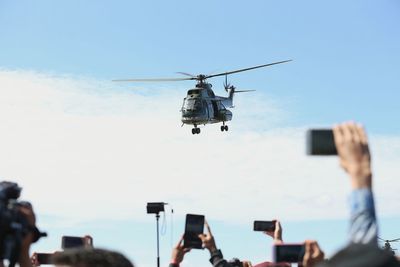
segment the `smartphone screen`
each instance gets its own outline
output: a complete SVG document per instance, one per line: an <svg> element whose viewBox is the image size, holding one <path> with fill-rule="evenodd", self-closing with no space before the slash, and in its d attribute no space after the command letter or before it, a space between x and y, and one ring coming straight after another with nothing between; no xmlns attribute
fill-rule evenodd
<svg viewBox="0 0 400 267"><path fill-rule="evenodd" d="M85 246L84 239L81 237L67 236L63 236L62 239L62 248L64 249L77 248Z"/></svg>
<svg viewBox="0 0 400 267"><path fill-rule="evenodd" d="M256 231L275 231L275 221L254 221L254 225L253 230Z"/></svg>
<svg viewBox="0 0 400 267"><path fill-rule="evenodd" d="M41 266L42 265L52 264L51 262L51 258L53 255L53 253L36 253L37 260Z"/></svg>
<svg viewBox="0 0 400 267"><path fill-rule="evenodd" d="M203 233L204 227L204 221L205 217L202 215L187 214L186 217L185 229L184 240L184 247L187 248L191 248L202 249L202 242L198 235Z"/></svg>
<svg viewBox="0 0 400 267"><path fill-rule="evenodd" d="M336 144L335 146L333 132L331 129L313 129L307 131L307 154L310 155L337 155Z"/></svg>
<svg viewBox="0 0 400 267"><path fill-rule="evenodd" d="M289 262L291 263L302 262L304 255L305 251L305 247L304 244L275 244L273 247L273 252L274 262L278 263L279 262Z"/></svg>

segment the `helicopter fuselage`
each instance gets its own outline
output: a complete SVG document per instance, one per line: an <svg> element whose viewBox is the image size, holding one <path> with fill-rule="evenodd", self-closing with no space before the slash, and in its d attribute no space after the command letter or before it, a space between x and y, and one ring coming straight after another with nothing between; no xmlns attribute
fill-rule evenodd
<svg viewBox="0 0 400 267"><path fill-rule="evenodd" d="M232 112L226 108L229 107L233 107L233 93L229 92L229 96L227 97L216 96L211 88L211 84L206 83L202 83L195 86L197 87L188 90L187 95L184 99L181 111L182 113L182 117L181 119L183 124L189 124L195 126L216 123L222 122L224 124L228 121L232 120Z"/></svg>

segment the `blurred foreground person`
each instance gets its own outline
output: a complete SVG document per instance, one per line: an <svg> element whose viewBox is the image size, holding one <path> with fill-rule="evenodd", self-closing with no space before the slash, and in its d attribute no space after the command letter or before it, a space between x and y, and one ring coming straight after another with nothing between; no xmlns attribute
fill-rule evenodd
<svg viewBox="0 0 400 267"><path fill-rule="evenodd" d="M350 204L351 212L349 238L350 244L336 254L328 261L324 262L317 266L369 267L400 266L399 262L391 253L382 250L378 247L377 242L378 227L376 218L372 187L372 176L371 159L366 132L361 125L353 123L345 123L334 127L333 131L335 143L342 168L346 171L350 178L352 191L350 197Z"/></svg>
<svg viewBox="0 0 400 267"><path fill-rule="evenodd" d="M52 259L53 264L57 267L133 267L133 265L126 257L119 253L102 249L90 249L88 248L84 249L72 249L64 251L65 252L55 253Z"/></svg>
<svg viewBox="0 0 400 267"><path fill-rule="evenodd" d="M20 267L32 267L29 255L30 246L42 237L48 234L40 232L36 225L36 219L31 203L24 201L18 201L22 188L18 186L18 184L12 182L2 181L0 184L0 260L0 266L4 266L3 259L9 264L5 266L13 267L18 262Z"/></svg>

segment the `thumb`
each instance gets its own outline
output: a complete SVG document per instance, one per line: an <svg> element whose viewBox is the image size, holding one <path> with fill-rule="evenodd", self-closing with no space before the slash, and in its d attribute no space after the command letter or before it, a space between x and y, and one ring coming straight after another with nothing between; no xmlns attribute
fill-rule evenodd
<svg viewBox="0 0 400 267"><path fill-rule="evenodd" d="M207 236L204 234L199 234L198 236L203 242L205 240Z"/></svg>

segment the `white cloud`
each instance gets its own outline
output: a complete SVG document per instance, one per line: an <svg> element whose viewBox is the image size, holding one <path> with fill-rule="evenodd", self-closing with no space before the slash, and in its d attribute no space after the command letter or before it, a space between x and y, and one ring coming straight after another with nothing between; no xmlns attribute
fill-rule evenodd
<svg viewBox="0 0 400 267"><path fill-rule="evenodd" d="M347 217L346 194L350 186L335 157L319 158L308 158L304 152L304 133L307 128L275 128L289 114L280 110L281 105L263 96L241 95L241 108L234 109L234 118L228 133L221 133L217 125L206 126L200 135L192 135L188 126L181 128L179 111L185 91L182 85L172 90L138 91L106 81L100 81L71 77L52 76L33 72L2 70L0 74L0 177L17 181L24 187L24 197L32 201L39 213L76 219L115 218L133 217L137 220L145 220L145 206L147 201L163 201L172 203L178 215L193 212L204 213L215 219L241 222L274 217L297 220ZM400 170L397 163L400 158L400 137L372 136L372 140L378 209L381 215L398 215L400 198L395 188L399 188L400 182L396 175Z"/></svg>

